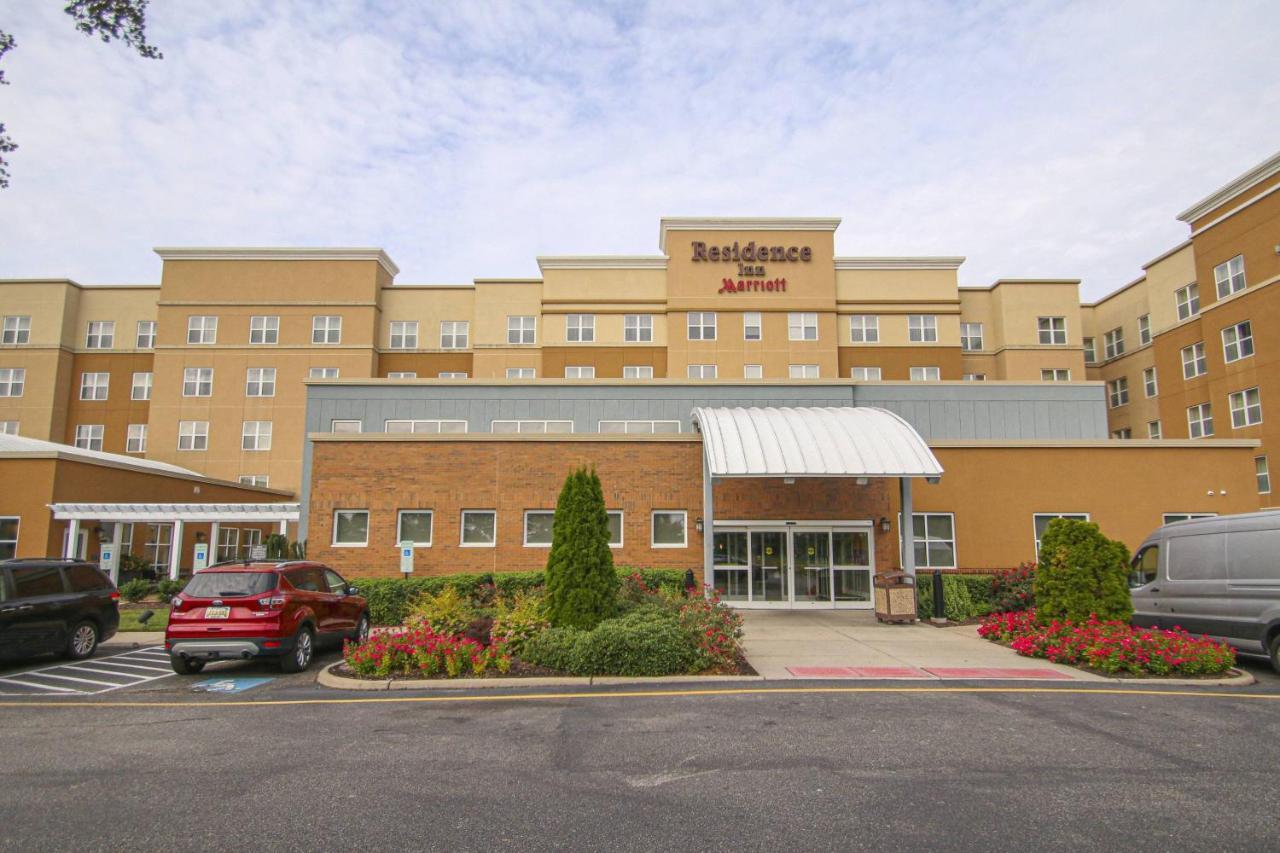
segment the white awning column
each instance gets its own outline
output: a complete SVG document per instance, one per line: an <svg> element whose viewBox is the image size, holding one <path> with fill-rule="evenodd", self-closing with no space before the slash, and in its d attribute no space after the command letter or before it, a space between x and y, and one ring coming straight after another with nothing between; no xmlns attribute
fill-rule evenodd
<svg viewBox="0 0 1280 853"><path fill-rule="evenodd" d="M176 518L173 522L171 542L169 573L169 578L176 581L179 577L182 546L183 521Z"/></svg>
<svg viewBox="0 0 1280 853"><path fill-rule="evenodd" d="M79 531L79 519L71 519L68 524L67 533L64 545L63 554L63 559L78 559L77 547Z"/></svg>
<svg viewBox="0 0 1280 853"><path fill-rule="evenodd" d="M220 535L220 522L215 520L210 523L210 552L208 564L212 565L218 562L218 551Z"/></svg>
<svg viewBox="0 0 1280 853"><path fill-rule="evenodd" d="M109 566L109 570L112 583L118 585L119 581L119 569L121 556L123 545L123 534L124 522L117 521L113 523L113 533L112 538L113 546L113 558Z"/></svg>
<svg viewBox="0 0 1280 853"><path fill-rule="evenodd" d="M703 462L703 549L704 575L703 579L704 589L710 589L714 583L714 496L714 483L708 459L705 452L701 454Z"/></svg>
<svg viewBox="0 0 1280 853"><path fill-rule="evenodd" d="M908 477L900 477L901 516L900 525L901 552L902 556L902 570L915 580L916 572L913 526L912 479Z"/></svg>

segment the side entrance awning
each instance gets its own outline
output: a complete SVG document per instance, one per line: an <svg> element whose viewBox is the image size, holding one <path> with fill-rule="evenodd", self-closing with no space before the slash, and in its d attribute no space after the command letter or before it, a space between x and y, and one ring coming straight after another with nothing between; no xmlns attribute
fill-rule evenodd
<svg viewBox="0 0 1280 853"><path fill-rule="evenodd" d="M218 522L222 521L263 522L298 521L300 504L296 503L58 503L49 505L56 520L78 520L144 522L150 521L169 522Z"/></svg>

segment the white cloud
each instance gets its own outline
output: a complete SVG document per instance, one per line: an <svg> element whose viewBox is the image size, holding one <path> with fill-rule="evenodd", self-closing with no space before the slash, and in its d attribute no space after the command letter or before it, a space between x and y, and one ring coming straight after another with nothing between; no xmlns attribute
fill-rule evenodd
<svg viewBox="0 0 1280 853"><path fill-rule="evenodd" d="M466 281L477 276L536 274L536 253L654 253L661 215L842 215L837 248L845 254L964 253L963 282L984 283L1001 276L1081 277L1085 297L1095 297L1136 277L1142 263L1186 237L1176 212L1275 151L1280 82L1270 66L1280 24L1271 3L880 3L406 4L391 2L187 2L152 4L149 33L166 58L154 63L77 35L55 4L20 4L3 21L20 45L5 61L13 85L0 91L0 115L22 147L12 156L13 187L0 194L0 276L68 276L84 282L157 281L156 245L384 245L400 265L402 282Z"/></svg>

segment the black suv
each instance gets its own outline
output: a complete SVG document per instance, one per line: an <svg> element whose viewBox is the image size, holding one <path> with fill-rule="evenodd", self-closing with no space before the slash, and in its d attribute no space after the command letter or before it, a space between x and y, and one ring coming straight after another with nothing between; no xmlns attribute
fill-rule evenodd
<svg viewBox="0 0 1280 853"><path fill-rule="evenodd" d="M14 559L0 562L0 658L11 659L57 651L72 659L89 658L100 642L114 636L119 626L118 592L108 576L93 564L80 561L49 559Z"/></svg>

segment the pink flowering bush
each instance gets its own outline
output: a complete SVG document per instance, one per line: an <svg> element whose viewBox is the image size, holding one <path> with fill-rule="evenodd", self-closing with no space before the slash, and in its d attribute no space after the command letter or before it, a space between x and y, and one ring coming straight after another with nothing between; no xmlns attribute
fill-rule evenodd
<svg viewBox="0 0 1280 853"><path fill-rule="evenodd" d="M699 670L735 666L738 649L738 641L742 635L742 618L740 614L722 604L714 590L708 587L708 597L700 595L690 597L681 604L678 610L679 623L695 641L700 662Z"/></svg>
<svg viewBox="0 0 1280 853"><path fill-rule="evenodd" d="M501 639L495 639L487 646L465 636L436 634L429 625L423 624L410 629L373 635L363 644L346 643L344 647L344 658L350 670L363 677L389 678L394 676L430 678L440 676L455 678L465 675L481 676L492 668L504 674L510 670L512 660Z"/></svg>
<svg viewBox="0 0 1280 853"><path fill-rule="evenodd" d="M1037 624L1034 610L991 614L983 620L978 630L980 636L1007 645L1021 655L1087 668L1110 674L1173 676L1220 675L1235 664L1235 651L1230 647L1204 636L1195 637L1179 628L1171 630L1135 628L1122 621L1102 621L1093 616L1083 623L1055 619L1046 625Z"/></svg>
<svg viewBox="0 0 1280 853"><path fill-rule="evenodd" d="M1014 569L998 572L993 576L990 594L994 612L1024 611L1035 607L1034 587L1035 575L1037 566L1035 562L1026 562Z"/></svg>

